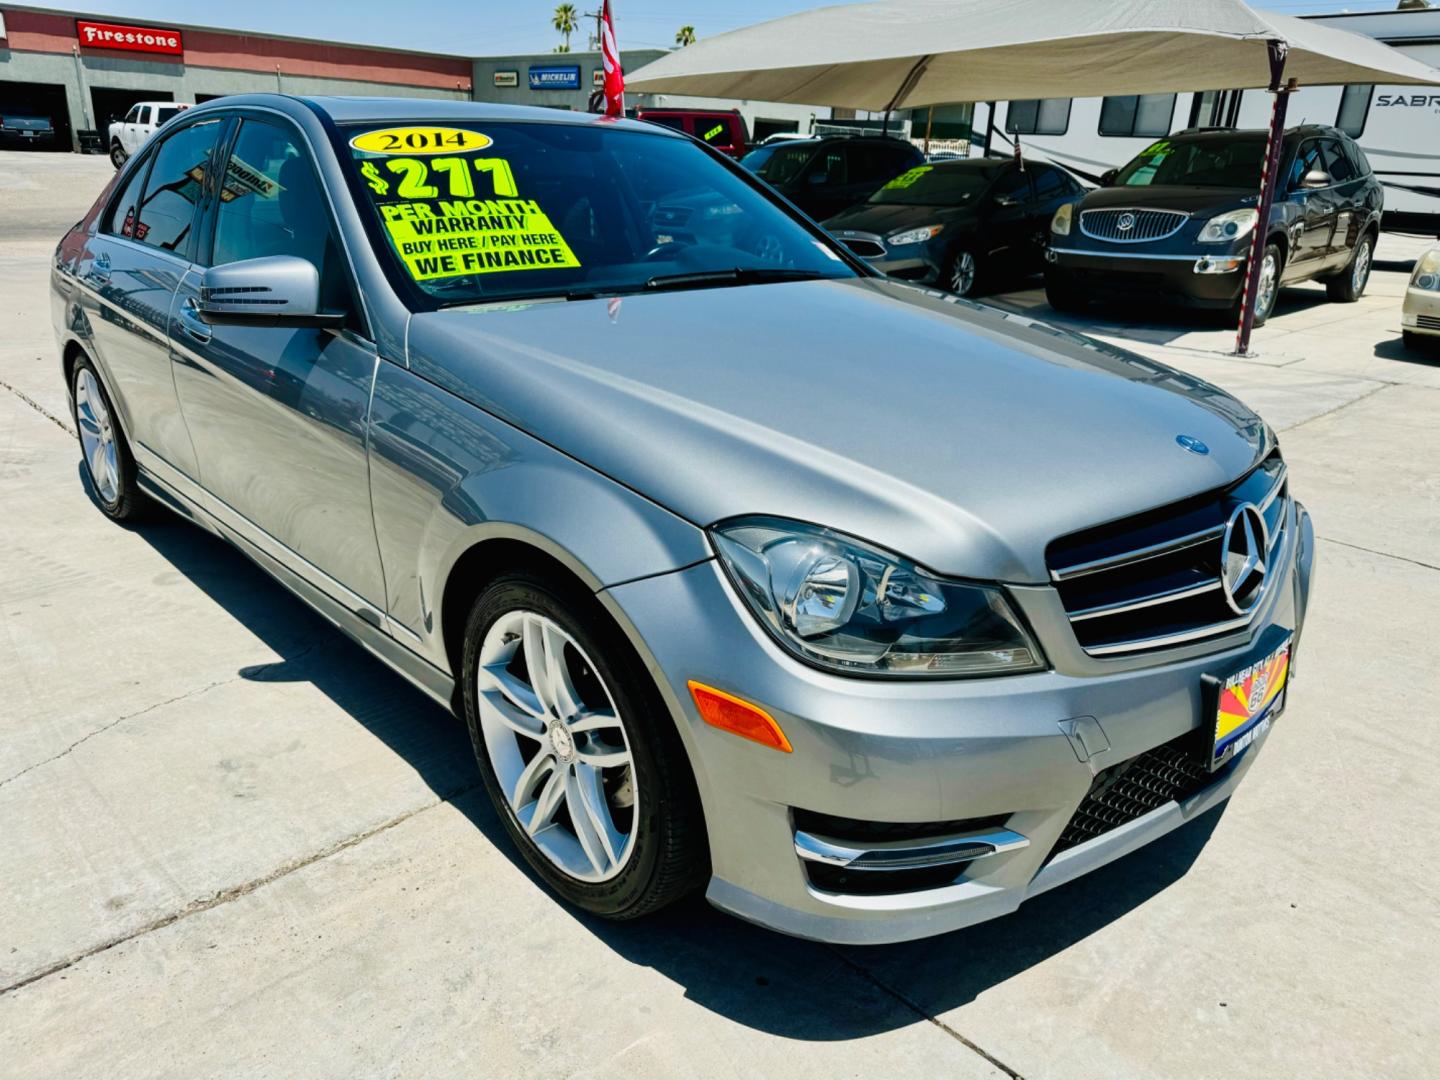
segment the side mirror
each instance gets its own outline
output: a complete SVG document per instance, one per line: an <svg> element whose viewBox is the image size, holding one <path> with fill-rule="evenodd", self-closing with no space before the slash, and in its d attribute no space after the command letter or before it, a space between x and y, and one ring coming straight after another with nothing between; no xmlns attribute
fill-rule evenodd
<svg viewBox="0 0 1440 1080"><path fill-rule="evenodd" d="M994 202L997 207L1006 208L1014 207L1020 205L1020 200L1014 196L1002 194L994 197Z"/></svg>
<svg viewBox="0 0 1440 1080"><path fill-rule="evenodd" d="M1113 185L1119 170L1115 168L1111 168L1102 173L1099 178L1099 185L1102 187L1108 187Z"/></svg>
<svg viewBox="0 0 1440 1080"><path fill-rule="evenodd" d="M295 256L281 255L244 260L213 267L204 272L201 281L199 312L204 322L215 325L339 327L345 320L344 313L320 313L320 287L319 272L312 262Z"/></svg>
<svg viewBox="0 0 1440 1080"><path fill-rule="evenodd" d="M1331 186L1332 181L1331 176L1323 169L1312 169L1303 176L1300 185L1301 189L1310 190L1323 188Z"/></svg>

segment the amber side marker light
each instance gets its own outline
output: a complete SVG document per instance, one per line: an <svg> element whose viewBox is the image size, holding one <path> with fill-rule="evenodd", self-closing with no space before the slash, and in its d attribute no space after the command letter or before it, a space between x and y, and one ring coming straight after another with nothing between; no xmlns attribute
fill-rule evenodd
<svg viewBox="0 0 1440 1080"><path fill-rule="evenodd" d="M773 717L763 709L727 693L692 680L687 684L703 720L710 725L789 754L793 749L787 738Z"/></svg>

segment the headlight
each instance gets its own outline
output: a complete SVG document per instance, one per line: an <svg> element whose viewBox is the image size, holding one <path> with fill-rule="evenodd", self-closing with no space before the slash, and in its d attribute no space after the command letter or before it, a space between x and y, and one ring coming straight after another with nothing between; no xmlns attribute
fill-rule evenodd
<svg viewBox="0 0 1440 1080"><path fill-rule="evenodd" d="M959 677L1036 671L1044 666L1038 649L997 588L941 580L906 560L830 530L777 519L751 518L717 525L712 534L723 565L742 598L765 628L790 652L821 667L847 674L901 677Z"/></svg>
<svg viewBox="0 0 1440 1080"><path fill-rule="evenodd" d="M1245 237L1254 229L1258 219L1257 211L1253 209L1243 209L1225 213L1212 218L1204 225L1198 237L1198 241L1204 243L1216 243L1233 241Z"/></svg>
<svg viewBox="0 0 1440 1080"><path fill-rule="evenodd" d="M1067 203L1061 205L1056 211L1052 218L1050 226L1051 233L1055 235L1068 236L1071 231L1074 204Z"/></svg>
<svg viewBox="0 0 1440 1080"><path fill-rule="evenodd" d="M1411 286L1423 290L1440 292L1440 249L1432 249L1418 261L1412 274Z"/></svg>
<svg viewBox="0 0 1440 1080"><path fill-rule="evenodd" d="M888 238L888 243L893 246L904 245L923 242L942 232L943 225L932 225L907 230L894 234Z"/></svg>

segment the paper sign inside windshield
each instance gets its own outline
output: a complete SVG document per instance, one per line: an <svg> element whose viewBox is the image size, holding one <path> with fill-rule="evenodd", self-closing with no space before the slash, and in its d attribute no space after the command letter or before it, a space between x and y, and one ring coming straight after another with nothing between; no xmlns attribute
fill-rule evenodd
<svg viewBox="0 0 1440 1080"><path fill-rule="evenodd" d="M885 189L903 189L911 186L927 173L932 170L933 166L923 165L911 169L901 174L885 185Z"/></svg>
<svg viewBox="0 0 1440 1080"><path fill-rule="evenodd" d="M474 153L445 156L404 157L388 156L358 162L360 172L382 217L387 234L412 278L417 282L486 273L577 267L581 264L538 202L521 196L508 162L504 158L479 156L491 141L483 135L484 143Z"/></svg>

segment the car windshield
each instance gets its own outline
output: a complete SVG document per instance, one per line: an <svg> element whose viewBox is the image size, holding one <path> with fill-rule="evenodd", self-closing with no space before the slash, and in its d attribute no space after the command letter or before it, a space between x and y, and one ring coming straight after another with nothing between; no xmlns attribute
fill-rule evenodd
<svg viewBox="0 0 1440 1080"><path fill-rule="evenodd" d="M782 185L796 178L815 153L814 143L807 141L797 141L793 143L780 143L759 148L746 155L740 163L773 185Z"/></svg>
<svg viewBox="0 0 1440 1080"><path fill-rule="evenodd" d="M976 200L992 183L999 170L1000 166L958 162L939 165L930 164L914 167L894 178L871 196L869 203L876 204L924 205L935 206L957 206Z"/></svg>
<svg viewBox="0 0 1440 1080"><path fill-rule="evenodd" d="M372 124L342 128L343 147L373 213L374 234L394 259L401 277L416 286L415 302L430 306L549 297L579 298L600 294L813 277L837 278L858 276L840 254L695 143L668 135L592 123L503 122Z"/></svg>
<svg viewBox="0 0 1440 1080"><path fill-rule="evenodd" d="M1262 136L1250 137L1210 138L1193 141L1160 140L1138 155L1120 170L1114 182L1118 186L1151 186L1254 187L1259 181L1266 143Z"/></svg>

